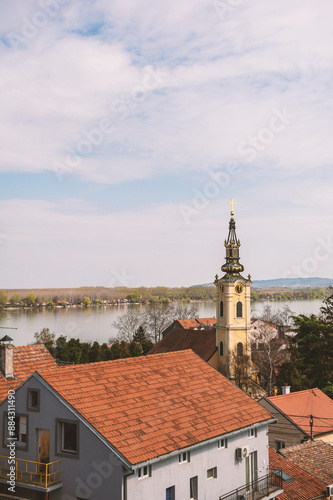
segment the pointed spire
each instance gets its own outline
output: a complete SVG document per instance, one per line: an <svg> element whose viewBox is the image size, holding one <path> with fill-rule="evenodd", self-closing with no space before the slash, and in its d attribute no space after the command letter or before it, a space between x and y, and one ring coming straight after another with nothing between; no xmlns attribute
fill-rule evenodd
<svg viewBox="0 0 333 500"><path fill-rule="evenodd" d="M232 206L231 214L231 218L229 222L229 230L228 237L224 244L226 249L226 263L220 269L228 275L237 275L244 270L244 266L239 263L239 253L240 241L237 237L236 232L236 224L234 218L233 206L234 207L235 203L232 197L231 202L227 202Z"/></svg>

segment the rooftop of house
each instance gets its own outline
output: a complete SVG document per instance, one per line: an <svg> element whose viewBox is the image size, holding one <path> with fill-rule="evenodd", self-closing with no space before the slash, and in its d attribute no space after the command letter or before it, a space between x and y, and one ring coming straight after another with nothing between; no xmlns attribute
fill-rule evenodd
<svg viewBox="0 0 333 500"><path fill-rule="evenodd" d="M13 351L14 374L14 378L6 379L0 371L0 402L7 397L9 389L14 389L17 387L28 377L35 371L38 370L52 369L57 368L57 364L44 344L31 344L33 345L21 346L14 346Z"/></svg>
<svg viewBox="0 0 333 500"><path fill-rule="evenodd" d="M314 440L316 441L311 441L298 445L281 449L280 453L290 461L305 469L309 473L323 481L326 485L333 484L333 446L328 443L321 440Z"/></svg>
<svg viewBox="0 0 333 500"><path fill-rule="evenodd" d="M132 465L144 462L226 434L256 424L269 421L272 417L267 411L190 350L177 352L65 367L58 371L39 372L43 379L109 442Z"/></svg>
<svg viewBox="0 0 333 500"><path fill-rule="evenodd" d="M217 349L216 344L216 332L215 328L211 328L202 330L198 329L189 329L177 328L172 330L158 343L149 351L149 355L191 349L205 361L209 360Z"/></svg>
<svg viewBox="0 0 333 500"><path fill-rule="evenodd" d="M182 327L182 328L186 329L195 328L199 328L203 326L215 326L216 324L216 318L214 317L212 318L197 318L181 320L177 320L174 322Z"/></svg>
<svg viewBox="0 0 333 500"><path fill-rule="evenodd" d="M325 394L320 389L317 388L276 396L265 398L270 402L287 416L294 422L305 432L311 436L310 416L313 415L313 435L316 436L324 433L333 432L333 400Z"/></svg>
<svg viewBox="0 0 333 500"><path fill-rule="evenodd" d="M266 325L274 329L277 329L277 325L275 323L267 322L269 321L262 320L258 318L251 318L251 324L254 328L257 325Z"/></svg>
<svg viewBox="0 0 333 500"><path fill-rule="evenodd" d="M325 493L327 484L316 477L315 477L301 467L288 460L287 460L270 448L269 451L269 461L271 469L282 469L283 486L284 492L276 497L276 500L311 500L319 497L326 498L324 494Z"/></svg>

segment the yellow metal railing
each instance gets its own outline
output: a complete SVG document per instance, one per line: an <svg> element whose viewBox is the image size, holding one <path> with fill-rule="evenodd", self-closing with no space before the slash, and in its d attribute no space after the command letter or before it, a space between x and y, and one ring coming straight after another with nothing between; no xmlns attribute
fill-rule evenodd
<svg viewBox="0 0 333 500"><path fill-rule="evenodd" d="M61 481L61 471L59 467L61 460L53 462L47 463L38 462L15 458L11 458L6 456L0 456L0 478L9 480L15 476L15 482L20 482L43 487L43 488L47 488Z"/></svg>

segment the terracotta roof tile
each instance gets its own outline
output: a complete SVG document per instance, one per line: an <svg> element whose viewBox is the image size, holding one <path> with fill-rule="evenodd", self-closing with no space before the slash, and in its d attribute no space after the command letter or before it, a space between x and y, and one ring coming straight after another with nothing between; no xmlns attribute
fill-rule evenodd
<svg viewBox="0 0 333 500"><path fill-rule="evenodd" d="M215 328L211 328L203 330L176 328L168 333L164 338L149 351L149 354L159 354L169 352L191 349L205 361L209 360L216 350L216 332Z"/></svg>
<svg viewBox="0 0 333 500"><path fill-rule="evenodd" d="M197 318L182 320L176 320L175 323L181 326L183 329L198 328L203 325L206 326L212 326L216 325L216 318L214 317L212 318Z"/></svg>
<svg viewBox="0 0 333 500"><path fill-rule="evenodd" d="M20 385L25 379L38 369L44 370L58 368L56 363L47 349L43 344L32 344L34 345L22 346L14 346L14 373L15 379L7 381L0 371L0 402L7 397L9 389L14 389Z"/></svg>
<svg viewBox="0 0 333 500"><path fill-rule="evenodd" d="M284 457L305 469L306 471L322 480L326 484L333 484L333 446L326 442L319 440L315 440L291 447L281 449L280 452Z"/></svg>
<svg viewBox="0 0 333 500"><path fill-rule="evenodd" d="M326 490L326 484L317 478L310 474L305 470L299 466L285 459L270 448L269 451L269 458L270 468L275 469L282 468L283 472L293 478L293 480L287 481L283 481L284 492L276 497L276 500L311 500L324 494Z"/></svg>
<svg viewBox="0 0 333 500"><path fill-rule="evenodd" d="M313 425L313 432L315 436L324 433L333 431L333 401L319 389L317 388L266 398L284 413L309 435L311 434L310 423L310 415L314 416Z"/></svg>
<svg viewBox="0 0 333 500"><path fill-rule="evenodd" d="M270 419L270 414L233 384L189 350L171 353L66 367L58 371L41 372L42 377L107 440L133 465L214 437Z"/></svg>

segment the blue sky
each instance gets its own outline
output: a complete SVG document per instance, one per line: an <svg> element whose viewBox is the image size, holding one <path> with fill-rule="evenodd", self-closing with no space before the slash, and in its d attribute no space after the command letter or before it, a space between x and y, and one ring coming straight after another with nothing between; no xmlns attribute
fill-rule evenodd
<svg viewBox="0 0 333 500"><path fill-rule="evenodd" d="M91 285L114 286L184 286L211 281L224 261L223 242L227 234L230 197L236 200L235 212L245 273L256 279L287 277L333 277L332 127L333 117L332 63L333 59L332 4L329 0L280 2L219 0L170 0L166 5L148 0L15 0L4 0L1 7L0 34L1 85L0 162L0 288L59 287Z"/></svg>

